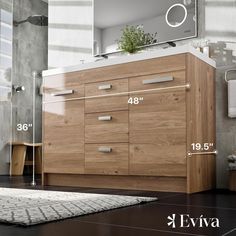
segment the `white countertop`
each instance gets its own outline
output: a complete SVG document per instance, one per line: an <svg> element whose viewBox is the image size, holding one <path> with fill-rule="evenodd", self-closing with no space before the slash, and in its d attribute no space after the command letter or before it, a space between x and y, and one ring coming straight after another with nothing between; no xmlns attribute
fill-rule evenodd
<svg viewBox="0 0 236 236"><path fill-rule="evenodd" d="M192 54L201 60L216 68L216 62L191 46L187 45L183 45L183 46L172 47L170 48L153 50L137 53L136 54L119 56L114 58L106 59L95 62L89 62L82 64L71 66L66 67L47 70L43 71L43 76L49 76L53 75L66 73L78 71L90 69L102 67L114 65L126 63L138 61L150 59L179 54L186 53L190 53Z"/></svg>

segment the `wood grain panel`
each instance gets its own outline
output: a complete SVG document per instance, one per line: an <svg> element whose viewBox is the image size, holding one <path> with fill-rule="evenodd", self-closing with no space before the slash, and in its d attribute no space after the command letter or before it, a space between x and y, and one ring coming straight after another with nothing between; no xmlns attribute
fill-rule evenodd
<svg viewBox="0 0 236 236"><path fill-rule="evenodd" d="M143 95L144 99L139 105L130 105L129 133L130 133L129 139L130 143L130 175L143 175L166 176L186 176L186 118L185 91L177 91L175 92L157 92L154 94L147 94Z"/></svg>
<svg viewBox="0 0 236 236"><path fill-rule="evenodd" d="M164 146L166 147L174 145L175 146L181 146L185 144L185 149L186 147L186 132L185 128L175 128L171 129L167 129L169 130L163 129L157 129L153 130L153 132L150 130L140 129L129 131L129 142L132 144L151 144L155 145L157 144L163 147Z"/></svg>
<svg viewBox="0 0 236 236"><path fill-rule="evenodd" d="M76 76L66 76L64 77L60 76L57 81L54 77L44 77L43 90L43 99L45 102L60 101L64 101L67 99L75 98L84 97L84 85L82 81ZM73 94L64 95L60 96L53 96L54 93L61 92L65 91L66 90L73 90Z"/></svg>
<svg viewBox="0 0 236 236"><path fill-rule="evenodd" d="M45 174L45 185L69 186L76 187L88 187L105 188L120 189L141 190L154 191L177 192L186 192L186 178L178 177L162 177L140 176L114 176L108 175L110 176L104 175L79 175L57 174Z"/></svg>
<svg viewBox="0 0 236 236"><path fill-rule="evenodd" d="M229 190L234 191L236 191L236 171L230 171L229 174Z"/></svg>
<svg viewBox="0 0 236 236"><path fill-rule="evenodd" d="M51 103L44 105L44 117L45 125L48 126L66 125L68 125L66 124L83 126L84 124L84 113L78 111L84 111L84 102L82 101L70 101L66 102L61 102Z"/></svg>
<svg viewBox="0 0 236 236"><path fill-rule="evenodd" d="M98 113L86 114L85 119L85 142L88 143L102 143L123 142L128 142L128 111L122 111L120 112L116 112ZM109 121L103 121L97 120L99 119L97 118L102 116L110 116L113 118Z"/></svg>
<svg viewBox="0 0 236 236"><path fill-rule="evenodd" d="M142 101L137 105L129 105L129 109L132 113L136 113L157 112L165 112L167 113L173 111L179 111L180 113L184 113L186 109L185 105L186 97L186 93L185 89L180 90L182 91L165 91L160 92L160 91L151 92L143 94L139 94L138 97L142 97L143 97L143 101ZM136 95L131 95L133 96L128 96L131 97L137 97Z"/></svg>
<svg viewBox="0 0 236 236"><path fill-rule="evenodd" d="M12 159L10 163L10 175L23 175L24 168L26 156L27 147L24 145L14 145L13 148Z"/></svg>
<svg viewBox="0 0 236 236"><path fill-rule="evenodd" d="M129 91L128 90L128 79L121 79L119 80L114 80L103 82L94 83L86 84L85 87L85 93L86 97L89 96L93 96L111 94L125 92ZM99 89L99 86L103 86L104 85L111 85L111 87L110 89L102 90Z"/></svg>
<svg viewBox="0 0 236 236"><path fill-rule="evenodd" d="M107 97L103 98L89 99L85 100L85 113L103 112L120 111L128 110L128 96L117 96L113 97Z"/></svg>
<svg viewBox="0 0 236 236"><path fill-rule="evenodd" d="M160 130L167 132L170 130L173 131L177 130L180 131L180 129L184 130L186 127L186 120L185 116L186 114L184 110L180 109L179 111L161 112L162 111L157 112L153 112L141 113L130 112L130 132L134 132L137 130L145 130L148 132L150 131L157 132Z"/></svg>
<svg viewBox="0 0 236 236"><path fill-rule="evenodd" d="M68 102L60 102L53 104L44 104L43 108L44 110L44 156L43 160L44 172L61 173L84 173L84 101L72 101Z"/></svg>
<svg viewBox="0 0 236 236"><path fill-rule="evenodd" d="M45 158L44 163L44 173L56 173L75 174L83 174L84 172L84 153L46 153L45 151L44 158ZM85 148L82 146L78 145L77 149L78 148Z"/></svg>
<svg viewBox="0 0 236 236"><path fill-rule="evenodd" d="M153 74L160 73L166 73L164 72L183 70L185 69L185 54L178 54L180 55L169 56L158 58L127 63L116 65L98 68L83 71L83 75L85 83L88 83L100 81L104 81L123 78L133 77Z"/></svg>
<svg viewBox="0 0 236 236"><path fill-rule="evenodd" d="M90 99L86 99L85 102L85 112L88 113L98 112L111 111L128 110L128 106L127 102L128 100L128 96L113 96L109 97ZM116 80L104 82L94 83L87 84L85 88L85 95L88 96L96 96L110 94L119 93L128 91L128 80L126 79L122 79L120 80ZM97 88L101 85L105 85L108 84L112 85L112 88L108 90L100 90Z"/></svg>
<svg viewBox="0 0 236 236"><path fill-rule="evenodd" d="M191 151L191 143L214 143L213 149L215 149L216 138L215 135L216 131L215 124L215 69L192 55L188 53L187 58L187 80L191 82L191 89L187 93L187 111L188 109L187 118L187 150ZM209 155L199 155L189 158L188 159L187 165L188 179L188 186L187 188L189 193L207 190L215 187L215 156Z"/></svg>
<svg viewBox="0 0 236 236"><path fill-rule="evenodd" d="M136 77L133 77L129 79L129 87L130 91L141 90L152 89L156 88L160 88L179 85L186 85L185 70L181 70L183 71L171 71L167 73L162 73L149 75ZM162 82L150 84L143 84L143 81L148 80L159 78L162 77L173 77L173 81Z"/></svg>
<svg viewBox="0 0 236 236"><path fill-rule="evenodd" d="M128 173L128 144L86 144L85 147L85 173L88 174L101 174L105 175L109 174L114 175L127 175ZM112 148L112 152L110 153L102 153L98 151L99 147L102 147L100 146L104 146Z"/></svg>
<svg viewBox="0 0 236 236"><path fill-rule="evenodd" d="M186 176L186 145L161 145L157 144L130 144L130 168L129 175L136 175L169 176Z"/></svg>

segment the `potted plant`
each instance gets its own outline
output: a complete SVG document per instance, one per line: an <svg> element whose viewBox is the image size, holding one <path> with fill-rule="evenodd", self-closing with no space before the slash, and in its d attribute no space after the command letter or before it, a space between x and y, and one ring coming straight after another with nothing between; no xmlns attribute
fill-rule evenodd
<svg viewBox="0 0 236 236"><path fill-rule="evenodd" d="M122 35L119 41L118 42L118 48L123 51L126 52L131 53L135 53L143 48L142 47L142 46L146 46L157 42L156 35L157 37L157 33L152 34L148 33L145 33L142 25L134 26L129 26L127 25L122 31Z"/></svg>

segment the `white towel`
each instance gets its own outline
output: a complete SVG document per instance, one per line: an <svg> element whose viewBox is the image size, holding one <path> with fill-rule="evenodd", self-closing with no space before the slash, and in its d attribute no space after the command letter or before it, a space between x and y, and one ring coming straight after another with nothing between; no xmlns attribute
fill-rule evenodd
<svg viewBox="0 0 236 236"><path fill-rule="evenodd" d="M231 118L235 118L236 116L236 80L229 80L228 83L228 116Z"/></svg>

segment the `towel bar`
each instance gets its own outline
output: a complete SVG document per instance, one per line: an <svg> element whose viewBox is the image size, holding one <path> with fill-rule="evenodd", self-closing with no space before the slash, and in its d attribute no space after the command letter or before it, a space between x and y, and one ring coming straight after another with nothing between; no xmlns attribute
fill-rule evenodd
<svg viewBox="0 0 236 236"><path fill-rule="evenodd" d="M225 81L227 84L230 79L227 78L228 74L231 72L236 72L236 69L228 69L230 70L226 70L225 73ZM236 79L236 78L235 77L235 79Z"/></svg>
<svg viewBox="0 0 236 236"><path fill-rule="evenodd" d="M191 84L189 83L186 84L173 86L168 87L152 88L154 89L138 90L125 92L115 93L106 94L90 96L77 98L66 99L66 101L82 100L87 99L101 98L106 97L118 96L129 95L133 95L143 93L145 93L157 91L157 92L160 91L172 90L181 89L190 90L191 88ZM61 100L59 100L55 101L43 102L43 104L50 103L54 103L59 101Z"/></svg>

